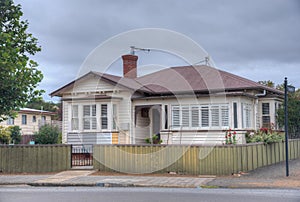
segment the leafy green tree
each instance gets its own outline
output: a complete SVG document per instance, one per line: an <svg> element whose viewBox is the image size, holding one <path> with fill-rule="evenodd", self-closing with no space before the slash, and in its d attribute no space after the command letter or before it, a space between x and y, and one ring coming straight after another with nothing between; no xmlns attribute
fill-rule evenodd
<svg viewBox="0 0 300 202"><path fill-rule="evenodd" d="M275 83L273 81L269 80L265 81L258 81L258 83L266 86L274 88L275 87Z"/></svg>
<svg viewBox="0 0 300 202"><path fill-rule="evenodd" d="M289 134L289 138L300 138L300 89L297 89L296 92L288 94L288 122ZM284 111L284 107L278 109L277 113L278 117L277 119L279 126L283 128L284 126L284 118L285 116ZM275 83L269 80L267 81L259 81L258 83L271 87L275 87ZM283 91L284 91L284 83L276 85L276 89ZM284 106L284 102L283 105L281 106Z"/></svg>
<svg viewBox="0 0 300 202"><path fill-rule="evenodd" d="M288 95L288 124L289 134L289 138L300 138L300 89L298 89L295 93L289 94ZM284 111L284 107L283 107L277 110L278 117L278 122L280 127L284 127L284 118L285 116Z"/></svg>
<svg viewBox="0 0 300 202"><path fill-rule="evenodd" d="M37 39L33 37L31 33L27 33L28 22L20 19L23 14L20 5L14 5L13 0L1 0L0 3L0 76L0 122L9 116L14 116L13 111L25 106L26 102L34 97L41 95L43 91L39 90L36 90L37 84L42 81L43 75L37 68L38 64L29 58L42 49L37 45Z"/></svg>
<svg viewBox="0 0 300 202"><path fill-rule="evenodd" d="M21 141L21 128L18 126L10 126L7 128L9 128L11 135L11 142L15 144L19 144Z"/></svg>
<svg viewBox="0 0 300 202"><path fill-rule="evenodd" d="M44 101L42 97L38 97L31 100L31 101L27 103L26 107L34 109L42 110L41 109L48 111L55 112L58 114L53 117L54 120L62 120L62 117L61 102L57 103L52 102L48 102Z"/></svg>
<svg viewBox="0 0 300 202"><path fill-rule="evenodd" d="M9 130L10 129L2 126L0 126L0 144L9 144L11 137L11 131Z"/></svg>
<svg viewBox="0 0 300 202"><path fill-rule="evenodd" d="M39 129L39 132L36 132L35 135L35 142L38 144L54 144L61 143L60 137L60 133L61 133L58 127L56 126L52 126L48 124L47 124L43 126Z"/></svg>
<svg viewBox="0 0 300 202"><path fill-rule="evenodd" d="M39 97L35 98L30 101L26 104L26 107L30 108L35 109L41 110L42 109L47 111L56 112L59 107L59 103L48 102L44 101L42 97Z"/></svg>

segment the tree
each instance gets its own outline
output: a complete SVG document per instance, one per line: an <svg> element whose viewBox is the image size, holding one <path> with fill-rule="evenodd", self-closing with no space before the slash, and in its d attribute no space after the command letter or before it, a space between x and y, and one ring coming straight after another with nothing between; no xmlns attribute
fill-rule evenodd
<svg viewBox="0 0 300 202"><path fill-rule="evenodd" d="M35 142L38 144L56 144L61 142L60 138L59 140L60 135L60 131L58 127L56 126L52 126L47 124L43 126L39 129L39 132L36 132L35 135Z"/></svg>
<svg viewBox="0 0 300 202"><path fill-rule="evenodd" d="M300 138L300 89L297 89L295 93L290 94L289 92L288 96L288 120L289 138ZM284 119L285 115L284 111L284 107L283 107L277 110L277 119L279 126L283 128L284 126ZM271 87L275 87L275 83L269 80L267 81L260 81L257 83ZM284 83L276 85L276 89L283 91L284 91Z"/></svg>
<svg viewBox="0 0 300 202"><path fill-rule="evenodd" d="M26 102L36 96L39 96L44 91L36 90L37 84L42 81L43 75L37 68L38 64L28 57L31 56L42 49L37 44L37 39L33 37L31 33L27 33L28 23L27 21L23 21L19 18L23 15L20 5L14 5L13 0L1 0L0 5L0 65L0 121L2 121L8 117L14 115L13 111L25 106Z"/></svg>
<svg viewBox="0 0 300 202"><path fill-rule="evenodd" d="M258 83L266 86L274 88L275 87L275 83L273 81L269 80L267 81L258 81Z"/></svg>
<svg viewBox="0 0 300 202"><path fill-rule="evenodd" d="M300 138L300 89L298 89L295 93L289 94L288 95L288 121L289 137L292 138ZM280 127L283 127L284 125L284 118L285 116L284 111L284 107L283 107L277 110L278 117L278 122Z"/></svg>
<svg viewBox="0 0 300 202"><path fill-rule="evenodd" d="M52 102L48 102L44 101L42 97L38 97L31 100L31 101L27 103L26 107L34 109L43 110L54 112L55 112L58 114L53 117L54 120L62 120L62 113L61 106L62 108L61 102L57 103Z"/></svg>

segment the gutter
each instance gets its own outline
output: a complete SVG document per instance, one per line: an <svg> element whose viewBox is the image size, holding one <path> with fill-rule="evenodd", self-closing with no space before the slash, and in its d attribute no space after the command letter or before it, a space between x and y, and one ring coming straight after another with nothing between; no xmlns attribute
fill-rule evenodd
<svg viewBox="0 0 300 202"><path fill-rule="evenodd" d="M257 97L259 97L266 96L267 92L266 90L263 90L263 93L259 94L254 95Z"/></svg>

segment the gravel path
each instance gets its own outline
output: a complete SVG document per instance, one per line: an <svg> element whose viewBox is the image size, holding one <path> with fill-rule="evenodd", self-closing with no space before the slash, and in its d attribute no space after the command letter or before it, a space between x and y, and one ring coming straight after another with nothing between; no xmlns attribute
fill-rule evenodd
<svg viewBox="0 0 300 202"><path fill-rule="evenodd" d="M289 188L300 189L300 159L298 159L289 161L289 166L290 176L286 178L286 172L285 161L277 164L256 169L246 174L223 177L219 177L206 184L209 186L227 187L234 188Z"/></svg>

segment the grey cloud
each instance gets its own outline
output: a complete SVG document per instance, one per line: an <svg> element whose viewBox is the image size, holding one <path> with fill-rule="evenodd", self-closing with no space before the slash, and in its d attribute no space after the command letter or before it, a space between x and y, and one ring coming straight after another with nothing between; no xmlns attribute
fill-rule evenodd
<svg viewBox="0 0 300 202"><path fill-rule="evenodd" d="M248 69L248 64L256 64L260 69L272 67L264 66L266 61L271 61L274 69L284 69L285 65L295 69L300 63L300 43L298 43L300 34L300 3L296 0L256 0L250 1L230 0L226 1L216 0L209 0L199 1L193 0L181 1L167 0L163 1L155 0L151 1L141 0L126 1L70 0L57 0L47 1L33 0L27 1L15 0L22 5L25 19L28 19L30 30L39 40L43 51L35 57L39 63L46 66L41 67L46 78L42 86L46 87L47 93L58 88L61 83L66 83L77 73L78 69L88 54L102 42L115 35L132 29L153 27L170 29L186 35L198 43L212 56L218 67L229 66L227 71L234 71L237 67L243 70L239 72L245 76L247 71L254 81L259 79L252 78L251 73ZM279 70L276 75L265 74L266 80L280 78L284 73ZM65 74L57 74L64 69ZM158 62L152 60L152 65ZM286 76L294 77L292 73ZM170 63L170 58L165 59ZM299 81L296 85L300 86Z"/></svg>

